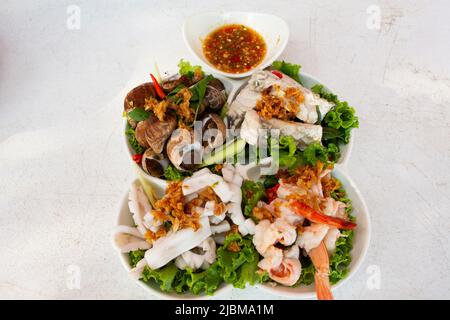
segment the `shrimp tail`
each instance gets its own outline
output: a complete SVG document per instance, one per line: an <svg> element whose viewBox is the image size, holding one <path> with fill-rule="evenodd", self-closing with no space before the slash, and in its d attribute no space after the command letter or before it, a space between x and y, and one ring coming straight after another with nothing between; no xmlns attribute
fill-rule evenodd
<svg viewBox="0 0 450 320"><path fill-rule="evenodd" d="M316 295L319 300L333 300L333 296L331 291L329 279L329 261L328 252L324 242L322 241L318 247L312 249L309 253L311 259L316 270L315 277Z"/></svg>
<svg viewBox="0 0 450 320"><path fill-rule="evenodd" d="M317 223L324 224L336 227L339 229L348 229L350 230L355 228L356 224L352 222L336 217L329 216L322 213L297 200L291 200L290 204L293 210L297 215L302 216L313 222Z"/></svg>
<svg viewBox="0 0 450 320"><path fill-rule="evenodd" d="M314 275L316 289L316 293L318 300L332 300L334 299L330 288L329 278L327 274L326 275L316 272L315 277Z"/></svg>

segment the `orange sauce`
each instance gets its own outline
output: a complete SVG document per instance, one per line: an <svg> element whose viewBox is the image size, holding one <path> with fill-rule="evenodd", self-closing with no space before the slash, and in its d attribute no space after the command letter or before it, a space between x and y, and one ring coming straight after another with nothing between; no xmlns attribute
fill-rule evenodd
<svg viewBox="0 0 450 320"><path fill-rule="evenodd" d="M218 69L225 72L238 74L246 72L259 65L265 56L266 52L266 44L262 36L254 30L244 25L238 24L229 24L216 29L207 36L203 43L203 51L206 58L210 63Z"/></svg>

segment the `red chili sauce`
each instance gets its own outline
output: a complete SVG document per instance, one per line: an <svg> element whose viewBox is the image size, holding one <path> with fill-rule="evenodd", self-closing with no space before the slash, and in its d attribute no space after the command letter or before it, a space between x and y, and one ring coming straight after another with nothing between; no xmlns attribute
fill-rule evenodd
<svg viewBox="0 0 450 320"><path fill-rule="evenodd" d="M254 30L244 25L238 24L229 24L216 29L207 36L203 43L203 51L206 58L210 63L218 69L225 72L238 74L246 72L252 69L261 63L266 53L266 44L262 36Z"/></svg>

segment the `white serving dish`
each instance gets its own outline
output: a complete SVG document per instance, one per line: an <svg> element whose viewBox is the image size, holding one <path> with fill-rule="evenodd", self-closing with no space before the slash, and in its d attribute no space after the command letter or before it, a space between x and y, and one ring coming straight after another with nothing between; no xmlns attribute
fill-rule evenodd
<svg viewBox="0 0 450 320"><path fill-rule="evenodd" d="M280 56L287 44L289 36L289 28L286 22L282 19L274 15L261 13L237 12L226 12L222 13L216 12L204 13L192 16L187 19L183 26L183 34L184 40L190 51L198 60L207 65L216 73L232 78L241 78L251 75L255 70L264 68L270 65ZM203 53L202 42L210 32L226 24L243 24L257 31L264 39L266 43L267 49L266 55L260 64L253 69L244 73L237 74L224 72L216 68L208 62Z"/></svg>
<svg viewBox="0 0 450 320"><path fill-rule="evenodd" d="M351 279L353 275L357 272L364 260L369 246L371 234L371 226L369 212L362 196L358 188L348 175L337 165L332 174L341 181L350 199L352 200L353 210L352 214L356 217L357 226L354 230L353 248L351 252L352 261L349 266L349 272L346 277L336 284L332 286L332 291L335 291ZM267 283L265 284L257 284L258 288L266 292L279 296L301 299L315 298L316 294L314 285L307 286L289 287L279 285L273 286Z"/></svg>
<svg viewBox="0 0 450 320"><path fill-rule="evenodd" d="M232 290L232 286L227 284L222 284L217 290L213 296L209 296L204 294L198 295L191 294L187 293L183 294L171 293L161 291L157 285L153 282L149 282L147 283L141 280L135 280L130 277L132 280L137 282L140 286L153 295L159 298L164 299L187 299L191 300L202 299L210 299L211 297L215 297L219 295L228 293ZM118 214L116 222L116 225L120 225L135 226L128 206L128 196L129 190L127 190L123 196L121 201L118 207ZM131 269L129 262L129 257L128 253L122 253L117 250L116 251L118 254L123 266L128 274ZM137 182L139 180L135 180L133 183ZM114 242L113 245L115 247Z"/></svg>

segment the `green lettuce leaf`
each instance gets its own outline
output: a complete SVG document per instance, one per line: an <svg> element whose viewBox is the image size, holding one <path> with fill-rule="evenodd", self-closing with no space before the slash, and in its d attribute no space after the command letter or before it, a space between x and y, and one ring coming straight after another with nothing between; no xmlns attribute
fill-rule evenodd
<svg viewBox="0 0 450 320"><path fill-rule="evenodd" d="M129 259L131 267L135 268L134 267L138 264L137 263L144 258L145 251L143 250L136 250L134 251L130 251L129 254Z"/></svg>
<svg viewBox="0 0 450 320"><path fill-rule="evenodd" d="M177 180L182 180L186 175L186 174L180 171L171 164L169 164L164 173L165 178L170 181Z"/></svg>
<svg viewBox="0 0 450 320"><path fill-rule="evenodd" d="M265 196L265 192L266 190L263 184L264 183L245 180L241 188L243 197L242 198L242 208L244 216L249 218L253 218L252 212L254 207L257 205L258 201L262 200Z"/></svg>
<svg viewBox="0 0 450 320"><path fill-rule="evenodd" d="M217 262L221 269L221 273L224 281L231 284L237 288L244 288L248 282L251 285L259 281L263 281L268 279L258 273L258 269L259 255L254 246L251 239L247 237L243 237L238 233L231 233L225 238L224 245L217 250ZM229 245L234 242L237 243L240 249L238 252L233 252L228 250Z"/></svg>
<svg viewBox="0 0 450 320"><path fill-rule="evenodd" d="M153 270L147 266L145 267L142 273L142 280L146 282L153 280L159 285L161 290L167 292L173 292L173 284L177 275L180 270L177 268L173 262L172 262L159 269Z"/></svg>
<svg viewBox="0 0 450 320"><path fill-rule="evenodd" d="M312 91L318 94L323 98L335 104L335 105L325 116L321 124L324 132L322 139L323 144L327 146L328 144L332 143L337 146L340 144L347 144L350 139L351 129L359 127L359 120L355 113L355 109L347 104L349 103L340 101L336 95L330 92L326 91L323 85L317 84L311 88Z"/></svg>
<svg viewBox="0 0 450 320"><path fill-rule="evenodd" d="M348 267L351 262L351 257L350 253L353 247L353 237L354 233L353 230L345 230L341 232L341 237L337 239L336 246L336 250L334 254L330 258L330 283L334 284L338 282L345 277L348 273Z"/></svg>
<svg viewBox="0 0 450 320"><path fill-rule="evenodd" d="M284 74L290 77L296 81L301 84L300 78L299 75L301 67L301 65L289 63L290 62L280 61L274 61L272 65L272 68L278 70Z"/></svg>
<svg viewBox="0 0 450 320"><path fill-rule="evenodd" d="M125 134L130 144L130 145L136 154L143 154L145 150L142 146L140 146L135 136L135 130L131 127L129 123L127 123Z"/></svg>
<svg viewBox="0 0 450 320"><path fill-rule="evenodd" d="M203 75L204 75L201 66L197 65L192 66L188 61L181 59L179 63L178 64L179 70L179 74L181 75L185 75L191 78L193 77L196 70L199 69L201 70Z"/></svg>

